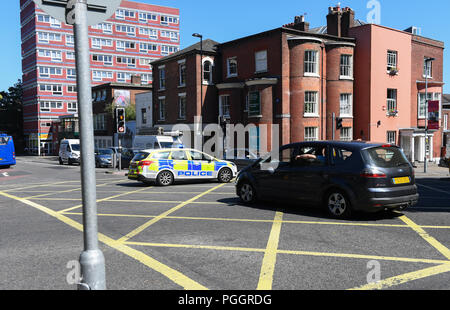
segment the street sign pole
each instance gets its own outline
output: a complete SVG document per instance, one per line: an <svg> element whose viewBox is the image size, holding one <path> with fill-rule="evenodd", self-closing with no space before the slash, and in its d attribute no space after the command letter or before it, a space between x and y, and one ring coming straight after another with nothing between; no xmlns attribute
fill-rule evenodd
<svg viewBox="0 0 450 310"><path fill-rule="evenodd" d="M96 199L96 185L94 147L94 138L91 96L91 83L88 27L87 18L87 0L77 0L75 7L75 22L74 27L76 60L78 93L80 126L81 154L82 164L81 170L84 232L84 250L80 257L80 262L82 274L82 284L78 287L81 289L102 290L106 290L105 269L105 260L103 254L98 246L97 208Z"/></svg>

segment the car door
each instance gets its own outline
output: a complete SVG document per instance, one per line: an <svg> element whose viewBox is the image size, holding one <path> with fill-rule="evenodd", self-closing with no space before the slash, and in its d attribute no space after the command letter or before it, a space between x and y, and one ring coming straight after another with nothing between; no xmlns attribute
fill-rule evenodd
<svg viewBox="0 0 450 310"><path fill-rule="evenodd" d="M321 195L319 194L326 185L328 181L329 157L329 149L327 145L323 144L301 144L298 149L298 153L293 163L293 167L290 171L289 181L289 191L294 194L296 199L312 203L320 203L321 199Z"/></svg>
<svg viewBox="0 0 450 310"><path fill-rule="evenodd" d="M211 179L216 177L215 172L215 159L210 156L204 153L197 151L193 150L189 150L188 155L190 156L189 167L190 171L194 174L201 178Z"/></svg>
<svg viewBox="0 0 450 310"><path fill-rule="evenodd" d="M257 190L261 196L272 198L290 199L292 195L288 189L293 186L289 185L293 158L297 151L295 146L288 146L280 149L278 158L269 158L255 169L252 173L254 175L256 182Z"/></svg>
<svg viewBox="0 0 450 310"><path fill-rule="evenodd" d="M182 179L191 178L192 174L189 169L188 161L188 157L185 150L175 150L177 151L172 151L170 159L172 160L173 164L173 169L176 174L176 178Z"/></svg>

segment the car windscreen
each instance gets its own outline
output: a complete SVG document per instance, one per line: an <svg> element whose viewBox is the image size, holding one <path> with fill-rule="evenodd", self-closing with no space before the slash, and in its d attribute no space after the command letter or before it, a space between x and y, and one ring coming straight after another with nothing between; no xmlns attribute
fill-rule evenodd
<svg viewBox="0 0 450 310"><path fill-rule="evenodd" d="M101 149L96 152L100 155L110 155L114 152L110 149Z"/></svg>
<svg viewBox="0 0 450 310"><path fill-rule="evenodd" d="M410 165L406 157L403 152L399 148L395 147L375 147L369 149L363 150L367 158L371 164L377 167L386 168L391 168L406 165Z"/></svg>
<svg viewBox="0 0 450 310"><path fill-rule="evenodd" d="M71 147L73 151L80 151L80 145L78 144L72 144Z"/></svg>
<svg viewBox="0 0 450 310"><path fill-rule="evenodd" d="M179 143L169 142L160 142L161 148L161 149L170 148L177 148L181 145Z"/></svg>

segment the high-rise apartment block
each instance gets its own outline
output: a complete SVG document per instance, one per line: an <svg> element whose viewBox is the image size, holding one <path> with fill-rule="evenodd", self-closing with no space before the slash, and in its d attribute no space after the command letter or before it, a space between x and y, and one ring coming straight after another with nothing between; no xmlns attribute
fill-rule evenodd
<svg viewBox="0 0 450 310"><path fill-rule="evenodd" d="M73 27L57 20L46 14L31 0L20 0L21 21L22 58L24 97L24 133L28 149L37 152L39 141L45 153L51 153L57 150L57 140L52 134L52 128L60 116L72 114L76 115L78 111ZM152 76L150 62L178 51L180 46L180 21L178 9L129 1L123 1L112 17L100 24L89 27L91 62L91 77L93 86L110 82L121 83L130 83L132 75L139 75L143 84L152 84Z"/></svg>

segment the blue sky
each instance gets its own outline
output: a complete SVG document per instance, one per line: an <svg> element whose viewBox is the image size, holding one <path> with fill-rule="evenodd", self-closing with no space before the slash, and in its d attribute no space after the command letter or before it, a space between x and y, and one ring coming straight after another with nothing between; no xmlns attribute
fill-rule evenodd
<svg viewBox="0 0 450 310"><path fill-rule="evenodd" d="M187 47L199 40L190 36L195 32L203 33L204 38L210 38L219 42L223 42L282 26L284 24L292 22L295 15L301 15L306 13L306 20L314 27L326 24L327 7L336 5L339 1L319 0L312 1L306 0L229 0L225 1L187 0L139 0L139 1L153 4L179 8L181 16L181 48ZM443 41L447 48L445 52L444 67L444 82L450 83L450 67L449 60L450 32L446 23L450 9L450 0L378 0L381 5L381 24L385 26L403 30L411 26L416 26L422 28L422 35L428 37ZM0 77L0 90L5 90L16 82L21 77L20 12L19 0L2 0L0 15L0 29L2 29L2 46L0 50L0 63L2 70ZM341 6L350 6L356 13L356 18L367 21L367 16L370 11L367 7L369 0L340 0ZM443 93L450 93L450 85L446 85Z"/></svg>

